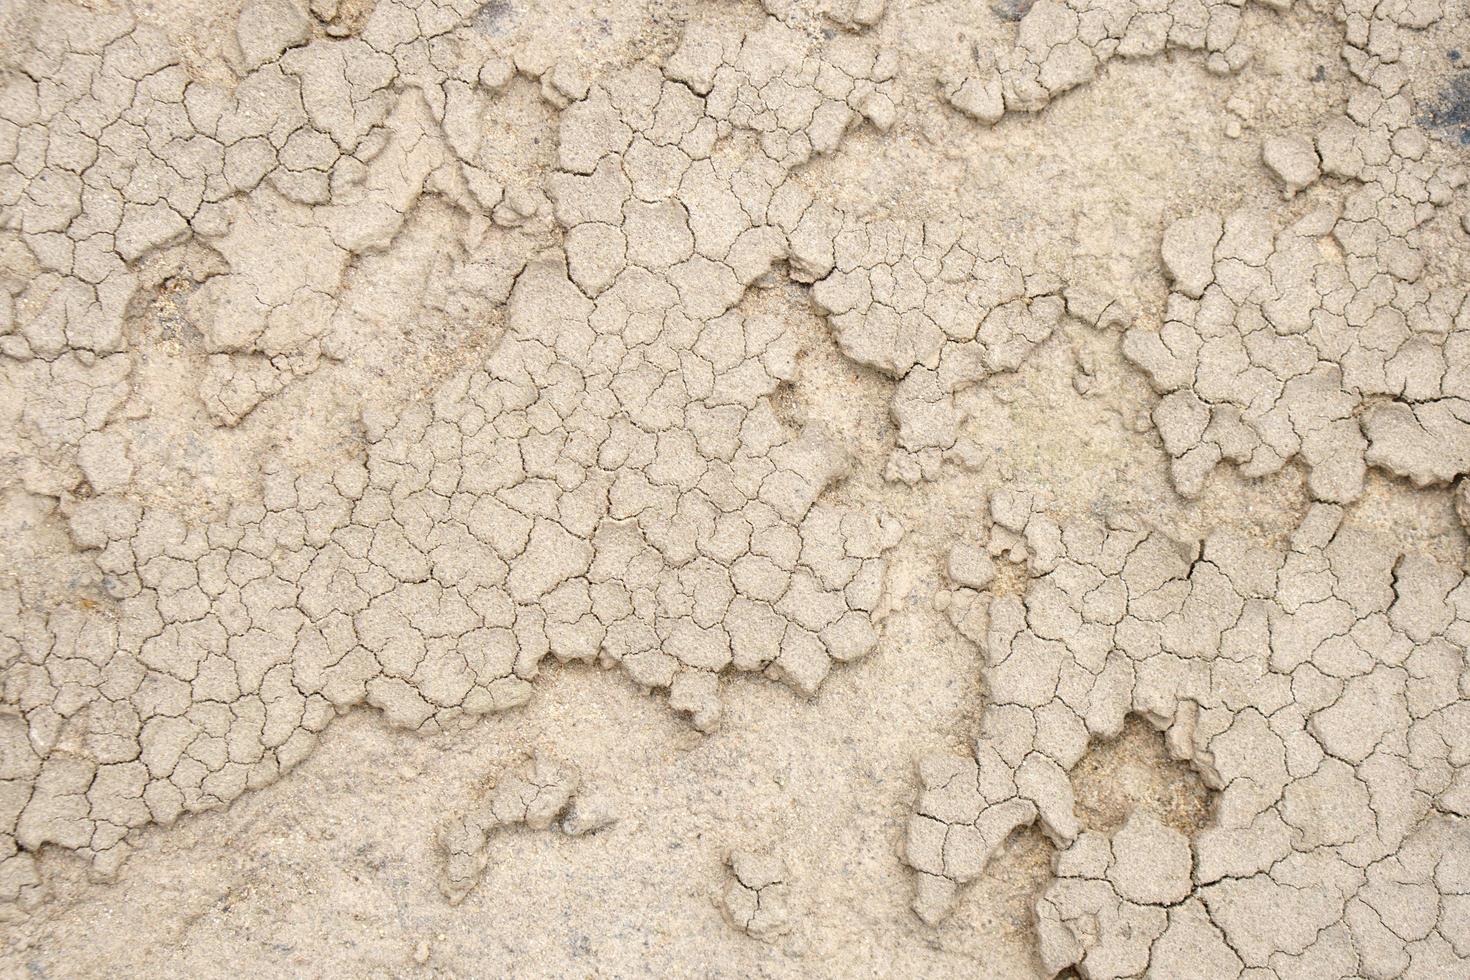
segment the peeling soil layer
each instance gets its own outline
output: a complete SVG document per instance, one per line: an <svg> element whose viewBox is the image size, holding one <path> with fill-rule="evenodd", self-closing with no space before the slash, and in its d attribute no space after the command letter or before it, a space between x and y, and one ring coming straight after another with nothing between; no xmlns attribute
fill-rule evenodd
<svg viewBox="0 0 1470 980"><path fill-rule="evenodd" d="M1470 18L1462 2L1335 0L627 0L13 0L0 6L0 974L33 977L719 977L1440 978L1470 975Z"/></svg>

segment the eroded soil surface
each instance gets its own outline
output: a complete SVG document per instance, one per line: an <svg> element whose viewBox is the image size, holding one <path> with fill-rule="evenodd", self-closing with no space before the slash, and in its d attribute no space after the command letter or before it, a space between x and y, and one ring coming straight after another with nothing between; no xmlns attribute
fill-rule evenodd
<svg viewBox="0 0 1470 980"><path fill-rule="evenodd" d="M1005 0L562 0L15 0L0 7L0 973L34 977L906 976L1441 979L1470 974L1470 22L1461 0Z"/></svg>

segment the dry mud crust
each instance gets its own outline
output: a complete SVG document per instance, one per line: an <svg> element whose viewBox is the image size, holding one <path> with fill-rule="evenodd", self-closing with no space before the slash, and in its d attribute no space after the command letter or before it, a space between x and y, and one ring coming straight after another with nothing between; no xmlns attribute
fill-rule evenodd
<svg viewBox="0 0 1470 980"><path fill-rule="evenodd" d="M509 0L122 0L101 4L22 0L0 11L0 896L7 966L63 976L256 964L261 971L466 972L527 956L551 974L627 967L661 935L691 938L660 964L666 974L932 973L1379 977L1455 975L1469 956L1466 513L1470 484L1470 229L1465 187L1463 10L1428 0L1388 4L1082 0L985 5L866 0L537 5ZM242 854L268 853L334 792L318 758L336 738L338 770L375 786L380 806L300 861L319 869L352 867L354 833L397 854L392 911L345 915L341 935L214 931L217 962L126 947L133 929L208 930L188 896L221 853L208 828L231 825ZM179 898L143 922L124 899L145 880L128 854L172 849ZM663 914L597 917L572 936L516 907L518 887L549 909L584 900L595 878L604 904ZM468 910L517 918L524 931L488 952L472 939ZM89 952L66 940L100 902L118 924ZM330 875L319 903L349 908L374 886ZM256 863L237 877L287 906L288 879ZM249 808L281 817L252 831Z"/></svg>

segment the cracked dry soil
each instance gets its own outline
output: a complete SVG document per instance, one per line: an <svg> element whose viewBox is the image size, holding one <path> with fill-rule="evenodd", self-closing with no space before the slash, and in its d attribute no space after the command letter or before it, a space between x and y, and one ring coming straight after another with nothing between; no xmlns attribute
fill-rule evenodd
<svg viewBox="0 0 1470 980"><path fill-rule="evenodd" d="M0 6L0 975L22 977L711 977L1450 978L1470 975L1470 544L1470 14L1463 0L556 0L13 0Z"/></svg>

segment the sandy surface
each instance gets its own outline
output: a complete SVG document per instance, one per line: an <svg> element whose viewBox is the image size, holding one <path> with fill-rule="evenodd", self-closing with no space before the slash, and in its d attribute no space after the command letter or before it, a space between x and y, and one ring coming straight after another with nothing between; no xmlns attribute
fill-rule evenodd
<svg viewBox="0 0 1470 980"><path fill-rule="evenodd" d="M0 976L225 977L1455 977L1470 971L1470 200L1470 28L1464 3L797 0L566 0L19 0L0 6Z"/></svg>

